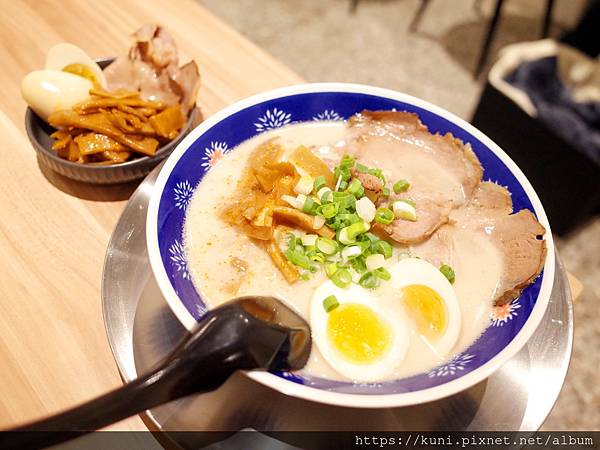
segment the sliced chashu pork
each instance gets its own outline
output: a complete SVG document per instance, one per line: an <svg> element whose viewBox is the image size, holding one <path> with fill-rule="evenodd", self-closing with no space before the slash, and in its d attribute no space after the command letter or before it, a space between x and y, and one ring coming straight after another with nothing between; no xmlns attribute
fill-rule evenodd
<svg viewBox="0 0 600 450"><path fill-rule="evenodd" d="M407 179L411 184L409 190L399 195L392 194L390 200L406 198L416 202L417 222L396 219L392 224L381 228L395 241L405 244L417 243L423 241L448 220L449 213L454 209L468 203L481 179L483 171L479 162L469 145L464 144L450 134L442 135L430 133L425 125L421 122L416 114L406 112L386 111L365 111L350 118L350 137L343 151L351 154L362 164L383 169L390 189L397 179Z"/></svg>
<svg viewBox="0 0 600 450"><path fill-rule="evenodd" d="M411 253L427 260L437 266L447 263L455 267L457 282L462 275L474 278L466 281L474 285L479 282L476 278L485 276L486 271L493 272L492 267L468 266L469 253L473 253L473 258L479 266L487 264L494 265L495 258L500 264L492 284L493 291L491 295L496 305L508 303L519 295L523 288L530 284L539 274L545 261L546 247L542 237L546 230L536 219L532 212L525 209L512 214L512 202L508 190L494 183L484 181L476 190L470 203L466 206L452 212L449 223L441 227L425 242L411 247ZM460 266L465 267L465 273L461 275Z"/></svg>

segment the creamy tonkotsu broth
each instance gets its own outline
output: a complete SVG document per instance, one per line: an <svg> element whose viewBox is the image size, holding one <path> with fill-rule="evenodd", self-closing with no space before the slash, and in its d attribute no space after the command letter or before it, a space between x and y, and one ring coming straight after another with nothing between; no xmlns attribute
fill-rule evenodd
<svg viewBox="0 0 600 450"><path fill-rule="evenodd" d="M337 161L344 151L347 128L345 122L313 122L292 125L261 134L245 142L226 154L209 171L196 189L187 211L184 234L188 265L195 286L209 307L214 307L232 298L244 295L275 295L310 321L311 300L316 289L328 281L327 275L321 270L307 278L291 284L284 278L260 243L250 238L238 229L224 222L219 216L220 209L229 202L252 151L260 144L277 136L287 155L301 145L313 148L313 152L323 158ZM406 319L410 337L406 357L382 379L397 379L429 370L472 344L488 325L496 289L502 270L502 254L485 239L485 235L460 230L454 233L452 259L446 262L452 266L456 274L456 282L451 286L458 300L461 319L459 337L452 349L443 354L438 354ZM381 305L401 312L398 291L392 280L382 282L376 289L363 290ZM324 359L317 346L313 345L311 357L303 372L331 379L347 380ZM384 267L389 268L400 261L409 250L414 258L419 256L420 248L426 250L427 242L409 247L387 239L393 246L393 256L385 261ZM418 161L411 167L394 167L395 160L391 157L386 160L386 170L418 173L425 161ZM444 184L451 185L453 180L444 180Z"/></svg>

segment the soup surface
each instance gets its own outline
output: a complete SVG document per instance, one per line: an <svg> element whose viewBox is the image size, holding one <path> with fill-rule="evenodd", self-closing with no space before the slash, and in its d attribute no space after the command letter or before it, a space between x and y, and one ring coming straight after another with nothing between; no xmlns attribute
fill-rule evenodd
<svg viewBox="0 0 600 450"><path fill-rule="evenodd" d="M245 295L272 295L281 299L309 321L313 334L313 347L310 360L304 372L329 379L364 381L396 379L427 371L471 345L488 325L494 303L507 287L507 252L495 237L495 230L503 231L496 221L513 211L495 211L479 221L486 195L480 194L480 182L470 186L468 171L423 146L424 139L412 138L397 143L399 132L378 146L377 141L383 134L377 130L369 139L356 135L361 125L348 126L347 122L312 122L292 125L261 134L225 154L209 171L196 189L186 214L184 237L189 269L195 286L210 308L235 297ZM372 200L377 208L395 205L393 223L385 224L372 220L368 234L372 244L364 255L370 267L352 271L355 242L351 238L345 246L339 243L340 228L332 241L338 241L338 253L324 260L315 243L317 231L287 225L285 236L278 241L282 251L290 259L290 247L299 246L307 255L320 254L308 271L295 266L301 277L291 282L265 250L266 241L249 237L245 230L223 219L223 210L239 193L241 180L257 148L272 139L282 150L281 161L286 162L298 147L304 146L333 169L348 154L359 163L382 169L390 193ZM341 283L330 270L347 267L353 280ZM390 253L377 257L379 238L392 245ZM368 192L371 181L353 170L351 179L360 178ZM410 180L410 188L399 188L395 180ZM414 209L404 206L403 191L412 196L405 204L416 205ZM332 191L343 191L339 176ZM405 219L404 207L417 216ZM433 215L435 225L423 225ZM320 204L315 189L310 195ZM419 225L424 226L418 233L412 229ZM297 168L305 180L302 168Z"/></svg>

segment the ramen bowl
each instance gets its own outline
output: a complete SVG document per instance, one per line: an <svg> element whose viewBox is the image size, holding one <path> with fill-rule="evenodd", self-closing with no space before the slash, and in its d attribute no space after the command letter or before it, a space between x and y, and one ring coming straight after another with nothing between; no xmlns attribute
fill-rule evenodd
<svg viewBox="0 0 600 450"><path fill-rule="evenodd" d="M287 373L247 372L250 378L288 395L312 401L347 407L380 408L407 406L435 400L458 393L484 380L522 349L541 321L549 301L554 275L554 248L550 228L542 206L529 181L516 165L501 149L482 133L461 119L439 107L402 93L368 86L338 83L299 85L259 94L231 105L208 119L191 132L178 146L161 169L149 205L146 230L148 251L152 269L161 290L172 311L186 328L191 329L208 309L193 283L188 269L183 242L185 213L195 188L222 155L233 150L241 143L263 132L293 123L323 120L344 120L363 110L396 110L416 113L432 133L450 133L471 146L484 168L483 179L493 181L508 188L512 195L514 212L525 208L532 211L546 230L547 254L541 275L522 292L520 296L498 310L481 336L464 351L429 371L401 379L368 383L331 380L297 372Z"/></svg>

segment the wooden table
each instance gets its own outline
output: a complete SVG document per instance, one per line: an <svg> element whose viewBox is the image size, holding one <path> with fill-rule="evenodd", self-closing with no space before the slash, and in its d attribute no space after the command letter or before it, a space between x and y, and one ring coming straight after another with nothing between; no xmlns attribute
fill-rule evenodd
<svg viewBox="0 0 600 450"><path fill-rule="evenodd" d="M269 89L302 82L301 78L225 25L192 0L106 0L95 2L84 0L0 0L0 141L0 333L0 428L28 420L72 406L120 385L121 381L106 338L101 311L100 290L103 259L112 229L136 184L108 187L88 186L68 180L40 167L24 130L25 103L20 96L20 81L29 72L43 67L47 50L61 41L76 43L95 58L126 53L130 44L129 35L144 23L158 23L167 27L178 44L182 62L193 58L198 62L203 80L198 102L206 116L239 99ZM138 417L117 424L117 429L145 429Z"/></svg>
<svg viewBox="0 0 600 450"><path fill-rule="evenodd" d="M183 62L193 57L199 64L203 83L198 101L205 114L209 115L240 98L268 89L301 82L301 78L235 32L191 0L163 1L105 0L98 2L83 0L0 0L0 62L0 231L2 243L0 250L0 428L39 417L79 403L120 385L121 381L106 338L101 312L100 289L103 260L110 234L135 184L108 187L88 186L66 179L38 166L35 153L26 136L24 126L25 104L20 95L20 83L25 74L43 66L47 49L62 41L77 43L93 57L122 54L129 46L129 34L145 23L161 23L175 36ZM136 417L116 424L112 429L146 429L140 419Z"/></svg>

